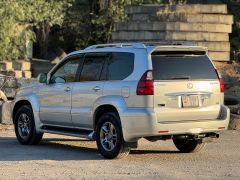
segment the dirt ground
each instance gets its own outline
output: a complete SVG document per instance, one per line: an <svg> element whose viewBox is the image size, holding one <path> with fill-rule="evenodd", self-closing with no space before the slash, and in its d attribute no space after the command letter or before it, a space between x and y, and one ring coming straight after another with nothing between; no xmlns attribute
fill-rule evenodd
<svg viewBox="0 0 240 180"><path fill-rule="evenodd" d="M212 179L240 179L240 131L228 131L221 134L220 139L214 141L206 146L205 150L199 153L191 154L183 154L178 152L171 141L167 141L149 142L145 140L140 140L139 148L131 151L130 155L124 159L116 160L107 160L102 158L97 151L95 142L76 138L45 134L44 139L40 145L36 146L25 146L18 144L11 126L0 126L0 179L91 179Z"/></svg>

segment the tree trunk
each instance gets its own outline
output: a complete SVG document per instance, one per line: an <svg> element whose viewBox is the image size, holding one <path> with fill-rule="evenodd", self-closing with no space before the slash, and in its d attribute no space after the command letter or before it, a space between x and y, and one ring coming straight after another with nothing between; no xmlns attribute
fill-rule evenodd
<svg viewBox="0 0 240 180"><path fill-rule="evenodd" d="M38 29L38 35L37 40L39 44L39 54L40 58L44 58L46 56L48 49L49 36L50 30L50 26L48 22L46 21L45 21L41 23L40 29Z"/></svg>

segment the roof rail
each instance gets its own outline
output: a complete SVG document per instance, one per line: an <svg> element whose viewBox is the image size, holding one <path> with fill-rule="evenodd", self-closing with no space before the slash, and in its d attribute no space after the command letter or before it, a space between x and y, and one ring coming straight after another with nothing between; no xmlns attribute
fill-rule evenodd
<svg viewBox="0 0 240 180"><path fill-rule="evenodd" d="M185 42L169 41L160 41L158 42L141 42L125 43L117 43L101 44L93 45L86 48L83 50L95 49L100 48L115 47L120 48L127 47L142 48L146 48L146 46L150 46L167 45L165 46L169 45L173 45L186 46L195 46L197 45L191 42Z"/></svg>
<svg viewBox="0 0 240 180"><path fill-rule="evenodd" d="M116 47L120 48L127 47L142 48L146 48L146 46L142 43L111 43L109 44L103 44L93 45L86 48L84 50L92 49L103 48L112 47Z"/></svg>

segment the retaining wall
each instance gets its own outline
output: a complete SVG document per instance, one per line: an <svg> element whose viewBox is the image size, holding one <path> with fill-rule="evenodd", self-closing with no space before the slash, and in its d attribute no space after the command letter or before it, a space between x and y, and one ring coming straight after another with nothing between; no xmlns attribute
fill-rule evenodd
<svg viewBox="0 0 240 180"><path fill-rule="evenodd" d="M227 6L223 4L205 5L197 4L189 4L185 5L153 5L131 6L126 7L125 12L127 14L128 20L125 22L115 23L115 30L112 35L112 41L115 42L156 42L166 41L175 42L189 42L197 45L209 47L209 56L215 61L229 61L230 57L230 52L229 33L232 33L233 16L227 14Z"/></svg>
<svg viewBox="0 0 240 180"><path fill-rule="evenodd" d="M9 62L11 61L6 61L0 62L0 74L5 75L11 76L15 76L17 78L31 78L32 74L31 73L31 62L29 61L17 60L19 61L15 61Z"/></svg>

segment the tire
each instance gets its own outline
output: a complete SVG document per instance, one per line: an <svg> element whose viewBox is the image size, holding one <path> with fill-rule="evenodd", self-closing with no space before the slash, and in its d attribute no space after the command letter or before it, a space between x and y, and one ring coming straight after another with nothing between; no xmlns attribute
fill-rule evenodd
<svg viewBox="0 0 240 180"><path fill-rule="evenodd" d="M14 124L16 137L20 144L25 145L34 145L39 144L42 138L43 134L44 133L37 133L36 131L34 118L31 106L27 105L23 105L25 106L20 107L17 112L14 118Z"/></svg>
<svg viewBox="0 0 240 180"><path fill-rule="evenodd" d="M205 146L205 143L198 143L200 142L196 140L182 139L173 139L173 141L176 147L180 152L185 153L193 153L201 151Z"/></svg>
<svg viewBox="0 0 240 180"><path fill-rule="evenodd" d="M122 130L119 117L117 113L113 112L109 112L102 115L99 120L96 127L96 141L98 149L98 150L103 157L108 159L121 158L125 157L129 154L130 150L130 147L126 146L126 144L123 139Z"/></svg>

